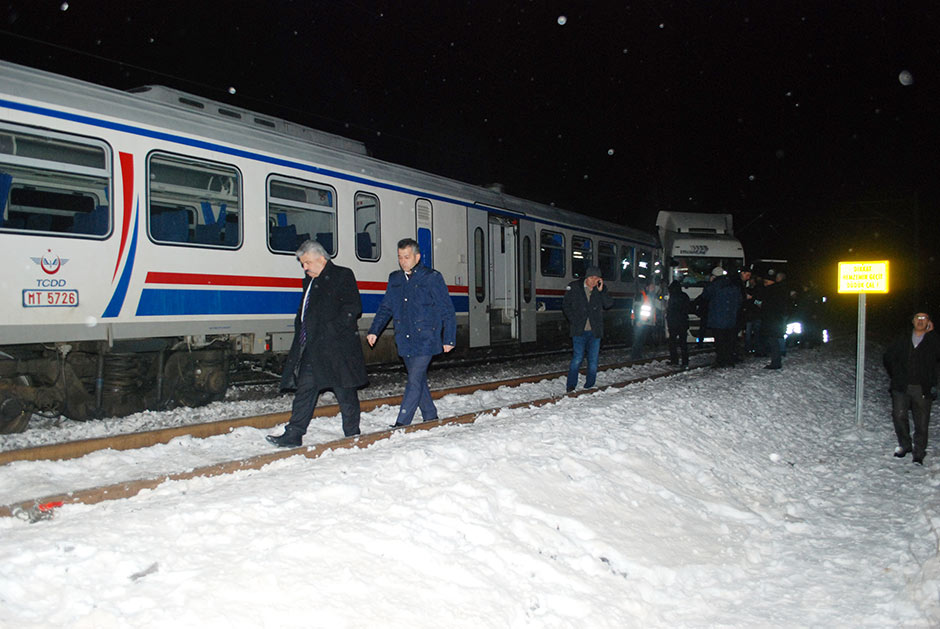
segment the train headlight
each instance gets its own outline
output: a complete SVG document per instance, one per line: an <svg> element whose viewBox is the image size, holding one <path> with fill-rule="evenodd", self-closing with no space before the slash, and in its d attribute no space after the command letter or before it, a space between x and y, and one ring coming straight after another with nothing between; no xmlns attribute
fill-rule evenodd
<svg viewBox="0 0 940 629"><path fill-rule="evenodd" d="M795 334L798 335L802 334L802 324L799 322L793 322L788 324L786 329L785 338Z"/></svg>

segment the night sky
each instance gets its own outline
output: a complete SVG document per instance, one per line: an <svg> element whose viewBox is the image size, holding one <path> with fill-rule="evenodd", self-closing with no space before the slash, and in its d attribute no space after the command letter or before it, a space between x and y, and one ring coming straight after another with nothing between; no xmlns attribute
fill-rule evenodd
<svg viewBox="0 0 940 629"><path fill-rule="evenodd" d="M732 213L749 257L787 257L799 268L828 275L836 260L891 258L918 293L940 282L936 269L940 150L940 3L919 1L742 1L726 0L591 2L295 0L153 2L69 0L29 0L1 4L0 50L4 59L124 89L150 83L166 85L365 141L375 157L476 184L501 183L508 193L652 231L657 209Z"/></svg>

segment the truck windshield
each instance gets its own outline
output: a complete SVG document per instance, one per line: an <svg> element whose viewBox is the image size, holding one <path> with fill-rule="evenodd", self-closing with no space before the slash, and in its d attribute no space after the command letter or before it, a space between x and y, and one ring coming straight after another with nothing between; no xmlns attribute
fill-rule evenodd
<svg viewBox="0 0 940 629"><path fill-rule="evenodd" d="M743 258L697 257L678 257L673 259L672 274L670 281L676 280L680 281L684 288L689 287L703 287L708 284L713 269L718 266L722 267L729 274L736 273L739 268L743 266Z"/></svg>

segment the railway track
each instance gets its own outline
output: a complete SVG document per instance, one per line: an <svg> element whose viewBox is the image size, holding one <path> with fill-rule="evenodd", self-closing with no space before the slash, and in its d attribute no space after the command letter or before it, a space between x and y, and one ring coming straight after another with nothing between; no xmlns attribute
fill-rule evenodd
<svg viewBox="0 0 940 629"><path fill-rule="evenodd" d="M403 428L394 428L292 449L281 449L254 456L207 465L177 473L163 474L150 478L130 480L74 491L16 501L0 507L0 517L16 516L33 521L50 517L56 507L75 503L92 504L103 501L131 497L146 489L152 489L167 481L216 476L243 470L258 469L274 461L297 455L315 458L330 450L367 447L398 432L412 432L430 429L445 425L473 423L478 417L495 414L505 409L544 406L565 397L573 397L606 389L623 387L639 382L675 375L681 371L671 369L628 379L592 389L519 402L411 425ZM0 465L18 461L62 460L80 457L103 449L126 450L152 447L182 436L201 438L225 434L239 427L272 428L288 421L290 412L277 413L91 439L0 452ZM457 387L431 392L435 399L450 395L461 395L553 379L567 372L554 372L525 377ZM361 406L364 413L386 404L394 407L400 403L400 396L362 400ZM603 371L649 363L662 358L657 357L643 360L602 366ZM316 409L314 417L334 416L339 414L338 405L324 405Z"/></svg>

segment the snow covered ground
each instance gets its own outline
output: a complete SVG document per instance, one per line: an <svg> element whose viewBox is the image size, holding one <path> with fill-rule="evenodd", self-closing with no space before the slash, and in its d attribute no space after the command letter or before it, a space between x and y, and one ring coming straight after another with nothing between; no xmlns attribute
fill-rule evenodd
<svg viewBox="0 0 940 629"><path fill-rule="evenodd" d="M933 433L925 467L894 458L886 385L877 348L869 348L863 428L854 426L854 345L791 352L780 372L765 371L758 359L731 370L696 370L682 375L483 418L475 424L395 435L366 449L331 452L316 460L293 456L256 471L165 484L134 498L91 505L66 505L51 519L31 524L12 518L0 520L0 626L33 627L788 627L935 627L940 625L940 498L940 435ZM99 452L78 462L16 463L0 468L0 492L41 494L47 478L107 476L108 470L138 468L142 476L159 474L159 460L174 461L196 446L181 438L159 453ZM258 444L265 431L248 429L202 442L202 448L242 456L242 443ZM316 419L308 444L339 435L338 419ZM512 394L500 391L487 401L442 400L442 414L477 403L494 406ZM394 409L379 409L362 424L374 430L394 415ZM536 387L563 388L558 380Z"/></svg>

